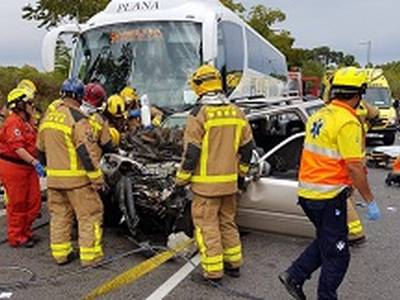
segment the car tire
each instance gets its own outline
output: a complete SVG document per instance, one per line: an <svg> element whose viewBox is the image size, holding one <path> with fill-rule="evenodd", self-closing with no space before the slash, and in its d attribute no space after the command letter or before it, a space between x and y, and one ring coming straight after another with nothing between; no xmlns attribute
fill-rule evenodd
<svg viewBox="0 0 400 300"><path fill-rule="evenodd" d="M393 145L395 141L395 133L386 133L384 136L383 141L384 145Z"/></svg>

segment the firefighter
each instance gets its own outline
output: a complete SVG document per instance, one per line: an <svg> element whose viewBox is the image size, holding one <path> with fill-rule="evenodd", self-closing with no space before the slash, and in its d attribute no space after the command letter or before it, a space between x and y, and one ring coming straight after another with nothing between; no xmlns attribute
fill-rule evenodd
<svg viewBox="0 0 400 300"><path fill-rule="evenodd" d="M84 98L82 102L81 109L85 114L89 116L89 121L93 129L94 140L95 139L102 150L102 154L104 154L113 152L113 142L108 123L104 116L100 113L104 111L106 103L107 98L107 94L105 90L101 84L97 83L90 83L85 86Z"/></svg>
<svg viewBox="0 0 400 300"><path fill-rule="evenodd" d="M242 263L242 252L240 239L235 219L237 203L238 183L244 183L244 177L248 171L254 143L250 126L241 110L236 106L230 103L223 93L221 76L217 69L209 65L203 65L191 76L191 86L200 99L188 118L184 139L184 152L182 162L177 174L177 185L182 186L190 182L194 196L192 206L192 216L195 227L195 238L201 254L201 263L204 273L204 278L217 282L221 279L224 273L234 277L240 277L240 267Z"/></svg>
<svg viewBox="0 0 400 300"><path fill-rule="evenodd" d="M109 97L107 101L107 105L106 110L104 114L109 123L110 128L114 128L120 133L125 133L128 129L128 121L126 117L126 107L124 99L120 96L115 94Z"/></svg>
<svg viewBox="0 0 400 300"><path fill-rule="evenodd" d="M285 271L278 277L292 296L297 299L306 299L302 287L306 279L310 278L312 273L321 267L318 291L318 299L337 299L337 289L342 281L348 268L350 257L348 246L347 208L346 203L349 193L349 187L354 186L368 204L367 219L376 220L380 218L380 211L369 186L363 163L363 145L362 126L356 114L356 109L360 102L367 80L367 75L363 72L351 67L341 69L334 74L332 85L334 99L331 103L309 118L306 127L306 134L299 175L299 203L310 220L316 228L316 239L309 245L298 259Z"/></svg>
<svg viewBox="0 0 400 300"><path fill-rule="evenodd" d="M37 154L35 145L37 132L30 123L31 115L33 111L32 104L28 96L29 92L24 89L17 88L11 91L8 96L7 108L12 112L7 117L1 129L0 136L0 178L5 188L8 200L7 209L8 243L13 247L33 247L35 242L32 231L32 224L39 215L41 204L40 189L38 175L44 176L44 168L36 158Z"/></svg>
<svg viewBox="0 0 400 300"><path fill-rule="evenodd" d="M120 96L125 100L126 109L129 122L129 131L135 131L142 126L138 126L137 121L141 121L140 116L137 116L138 111L140 113L142 105L141 104L141 100L137 91L137 90L131 87L127 86L120 92ZM161 126L162 121L165 114L159 109L153 105L149 105L152 126L157 127Z"/></svg>
<svg viewBox="0 0 400 300"><path fill-rule="evenodd" d="M139 103L139 97L137 92L136 89L129 86L126 86L120 93L119 95L124 99L126 107L126 110L129 112L138 108L139 108L138 101Z"/></svg>
<svg viewBox="0 0 400 300"><path fill-rule="evenodd" d="M82 113L79 108L84 94L84 85L76 79L67 79L61 87L61 97L63 101L54 106L54 110L48 110L41 122L37 144L40 159L47 164L48 186L48 204L50 215L50 244L52 256L58 264L62 265L70 262L74 258L71 237L73 220L75 214L78 224L80 259L83 266L91 265L101 260L103 256L103 252L101 243L102 237L102 227L103 205L98 193L103 188L103 176L99 167L100 155L101 151L93 135L93 131L87 116Z"/></svg>

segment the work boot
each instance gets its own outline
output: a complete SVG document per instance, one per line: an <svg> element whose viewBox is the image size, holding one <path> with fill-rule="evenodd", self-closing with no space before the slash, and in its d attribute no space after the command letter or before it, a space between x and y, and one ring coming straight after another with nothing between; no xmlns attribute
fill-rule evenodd
<svg viewBox="0 0 400 300"><path fill-rule="evenodd" d="M367 240L365 236L355 239L351 240L349 240L348 243L350 247L356 247L361 245L367 242Z"/></svg>
<svg viewBox="0 0 400 300"><path fill-rule="evenodd" d="M240 273L240 269L239 267L235 268L225 266L224 269L225 274L226 274L231 277L235 278L239 278L241 274Z"/></svg>
<svg viewBox="0 0 400 300"><path fill-rule="evenodd" d="M35 243L36 244L40 242L41 240L41 239L38 235L34 234L28 239L31 241Z"/></svg>
<svg viewBox="0 0 400 300"><path fill-rule="evenodd" d="M286 271L279 275L279 279L281 282L285 287L287 291L294 299L299 300L306 300L306 297L304 293L301 285L297 283L291 278L289 273Z"/></svg>
<svg viewBox="0 0 400 300"><path fill-rule="evenodd" d="M221 284L222 277L218 278L209 278L198 273L194 273L191 278L193 282L203 285L214 287L216 287Z"/></svg>
<svg viewBox="0 0 400 300"><path fill-rule="evenodd" d="M26 242L19 244L19 247L26 248L33 248L35 246L35 242L32 240L28 239Z"/></svg>
<svg viewBox="0 0 400 300"><path fill-rule="evenodd" d="M14 248L33 248L35 244L34 242L28 239L29 240L23 241L25 242L10 243L10 246Z"/></svg>
<svg viewBox="0 0 400 300"><path fill-rule="evenodd" d="M95 266L102 261L104 257L102 256L99 257L93 260L89 261L82 261L81 259L81 266L84 267L88 267Z"/></svg>
<svg viewBox="0 0 400 300"><path fill-rule="evenodd" d="M68 264L75 260L77 258L77 254L75 252L71 252L65 259L56 260L56 262L59 266L63 266Z"/></svg>

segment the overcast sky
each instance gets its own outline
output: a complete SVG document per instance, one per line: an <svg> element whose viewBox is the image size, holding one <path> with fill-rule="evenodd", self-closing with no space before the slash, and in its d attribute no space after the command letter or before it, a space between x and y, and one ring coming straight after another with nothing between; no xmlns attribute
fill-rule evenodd
<svg viewBox="0 0 400 300"><path fill-rule="evenodd" d="M399 15L400 7L400 1L394 0L270 0L241 0L248 7L258 3L269 7L280 8L287 16L287 21L274 27L289 30L296 39L296 46L311 48L325 45L334 49L354 54L362 65L366 63L366 47L358 44L362 41L372 40L372 63L382 63L400 59L400 19ZM21 19L21 9L23 5L34 0L0 0L0 65L22 65L26 63L42 68L40 55L41 45L45 30L37 30L35 22L29 22Z"/></svg>

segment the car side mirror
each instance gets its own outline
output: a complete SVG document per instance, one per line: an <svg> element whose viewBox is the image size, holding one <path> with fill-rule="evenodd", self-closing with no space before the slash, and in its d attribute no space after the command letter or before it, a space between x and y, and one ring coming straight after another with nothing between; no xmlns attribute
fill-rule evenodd
<svg viewBox="0 0 400 300"><path fill-rule="evenodd" d="M394 108L397 109L398 109L400 105L399 104L399 100L394 100L393 105Z"/></svg>

